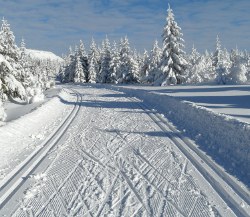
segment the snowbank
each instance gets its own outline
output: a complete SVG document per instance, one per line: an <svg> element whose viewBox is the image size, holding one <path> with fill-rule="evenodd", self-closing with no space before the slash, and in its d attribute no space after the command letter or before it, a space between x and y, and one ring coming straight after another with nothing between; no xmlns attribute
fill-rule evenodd
<svg viewBox="0 0 250 217"><path fill-rule="evenodd" d="M32 112L21 117L13 121L7 123L0 128L0 180L12 169L19 163L41 143L61 122L71 110L73 108L71 104L66 102L72 102L76 101L76 96L69 94L66 90L62 90L59 94L46 103L42 105Z"/></svg>
<svg viewBox="0 0 250 217"><path fill-rule="evenodd" d="M226 169L230 170L235 174L248 182L250 181L250 173L249 169L250 161L250 125L232 118L232 117L216 113L211 110L191 102L183 101L171 96L157 92L137 89L131 89L122 87L113 87L117 90L123 91L132 96L142 99L147 104L161 112L179 129L199 144L200 148L218 162L223 165Z"/></svg>

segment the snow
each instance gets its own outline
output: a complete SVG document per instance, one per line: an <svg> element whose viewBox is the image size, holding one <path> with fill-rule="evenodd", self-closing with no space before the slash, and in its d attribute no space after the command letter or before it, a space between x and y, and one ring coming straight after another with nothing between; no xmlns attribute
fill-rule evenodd
<svg viewBox="0 0 250 217"><path fill-rule="evenodd" d="M3 107L1 100L0 101L0 124L1 126L1 121L5 120L6 118L6 114Z"/></svg>
<svg viewBox="0 0 250 217"><path fill-rule="evenodd" d="M12 71L13 69L10 64L4 57L1 53L0 56L0 62L1 66L2 64L7 67L9 71Z"/></svg>
<svg viewBox="0 0 250 217"><path fill-rule="evenodd" d="M246 100L249 96L250 85L244 86L179 86L165 87L121 86L119 87L113 86L114 89L123 91L144 101L160 112L164 114L179 130L184 132L187 136L195 141L203 151L219 164L223 166L228 171L250 187L250 175L249 171L250 159L250 124L236 119L231 116L218 113L220 111L231 113L237 116L249 117L249 106L250 102ZM199 105L199 101L205 104L206 107L209 103L218 104L220 108L209 108ZM231 111L232 103L235 109ZM191 102L192 100L198 103Z"/></svg>
<svg viewBox="0 0 250 217"><path fill-rule="evenodd" d="M238 177L243 183L239 182L243 187L249 180L248 168L249 162L249 153L250 129L249 124L237 120L231 117L217 113L212 110L180 98L181 94L188 94L187 88L178 96L170 96L169 92L177 93L182 87L119 86L95 84L87 85L65 85L63 91L34 111L0 128L0 137L10 141L11 128L4 128L19 121L20 127L14 131L18 144L9 143L16 149L12 151L7 145L0 148L10 153L0 153L0 158L9 157L9 163L13 165L12 159L18 158L21 162L19 149L25 149L21 142L27 144L24 138L26 134L36 141L41 141L48 137L44 132L44 122L46 130L55 129L55 124L49 125L55 119L60 123L65 115L59 114L63 109L67 114L76 100L73 92L77 91L81 97L79 107L66 131L48 153L44 155L44 159L27 179L27 183L21 187L0 213L4 214L11 210L12 216L23 216L30 213L34 216L50 216L54 214L58 216L174 216L237 216L239 208L246 214L250 208L244 199L240 198L228 185L224 186L222 178L208 167L207 162L194 153L193 149L187 150L190 144L198 149L219 167L224 166L223 172L227 171L232 174L239 169ZM179 135L186 135L194 140L189 144ZM230 193L237 202L231 201L226 197ZM8 170L1 170L7 174L12 168ZM2 134L1 129L8 129ZM178 129L172 130L174 124ZM31 153L26 150L21 153ZM224 192L222 196L217 192ZM195 87L190 88L190 93ZM144 109L144 105L150 106ZM39 120L36 124L33 120Z"/></svg>
<svg viewBox="0 0 250 217"><path fill-rule="evenodd" d="M35 50L29 49L25 49L25 53L31 57L32 59L43 60L48 60L62 62L65 61L60 57L51 52L47 51Z"/></svg>
<svg viewBox="0 0 250 217"><path fill-rule="evenodd" d="M165 89L158 89L157 87L153 88L150 87L151 90L155 90L161 94L165 94L179 98L179 99L196 103L196 104L210 109L217 113L229 115L240 121L250 123L250 101L248 100L250 96L250 85L230 85L214 86L210 85L210 86L205 85L201 86L194 86L170 86Z"/></svg>
<svg viewBox="0 0 250 217"><path fill-rule="evenodd" d="M29 105L22 108L20 106L10 109L10 115L9 120L14 119L23 114L23 116L15 120L7 122L4 126L0 127L0 160L0 179L3 179L6 175L10 171L19 163L41 143L61 122L66 115L72 109L72 105L69 103L64 103L67 102L75 101L75 96L69 94L66 90L62 90L58 95L52 97L50 100L28 114L24 115L27 111L28 112L35 108ZM39 104L34 104L36 107Z"/></svg>
<svg viewBox="0 0 250 217"><path fill-rule="evenodd" d="M87 86L74 88L82 94L81 109L60 142L50 153L46 159L47 163L41 165L29 179L30 186L17 204L17 209L12 210L13 216L21 216L31 212L35 216L49 216L53 214L60 216L146 216L175 216L179 214L185 216L213 216L219 210L223 216L235 216L232 212L201 176L192 165L175 146L171 139L165 136L159 127L136 102L134 102L124 93L101 88L97 84L95 89Z"/></svg>
<svg viewBox="0 0 250 217"><path fill-rule="evenodd" d="M6 101L4 104L4 109L7 116L5 119L5 122L8 122L16 119L26 114L31 112L36 109L36 108L49 101L51 98L57 96L61 89L60 87L56 87L58 88L53 88L45 91L43 96L44 97L39 100L35 102L28 104L19 99L12 99L12 101Z"/></svg>

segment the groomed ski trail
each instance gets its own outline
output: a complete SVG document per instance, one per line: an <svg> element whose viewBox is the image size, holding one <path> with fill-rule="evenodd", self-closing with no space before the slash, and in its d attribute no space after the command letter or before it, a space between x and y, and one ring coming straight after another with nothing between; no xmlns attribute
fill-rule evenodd
<svg viewBox="0 0 250 217"><path fill-rule="evenodd" d="M192 162L178 149L173 141L148 115L149 111L140 107L137 101L133 101L126 94L105 89L85 86L79 86L74 89L81 94L81 101L79 111L63 136L47 154L44 163L40 164L28 179L29 184L23 195L14 195L10 200L18 200L16 206L3 209L3 216L7 211L10 216L110 216L158 216L203 216L236 216L220 196L196 169Z"/></svg>

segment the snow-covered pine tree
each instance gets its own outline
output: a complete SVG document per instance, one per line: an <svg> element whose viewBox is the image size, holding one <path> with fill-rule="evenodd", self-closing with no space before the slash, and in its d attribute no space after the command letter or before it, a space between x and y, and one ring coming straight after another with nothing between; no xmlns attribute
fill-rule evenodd
<svg viewBox="0 0 250 217"><path fill-rule="evenodd" d="M231 84L243 84L247 82L247 69L245 65L244 64L244 60L243 60L241 55L237 48L230 53L232 54L231 55L232 65L230 69L229 82Z"/></svg>
<svg viewBox="0 0 250 217"><path fill-rule="evenodd" d="M76 57L75 65L76 63L75 67L74 80L75 83L84 83L86 82L85 75L83 68L82 63L80 59L80 57L78 54Z"/></svg>
<svg viewBox="0 0 250 217"><path fill-rule="evenodd" d="M39 89L39 93L43 91L38 87L37 82L34 77L31 70L31 63L32 65L30 58L26 53L26 45L24 39L22 38L20 46L20 63L23 69L23 73L20 74L20 80L24 87L26 92L26 97L25 99L27 103L32 103L35 96L35 93L38 91L35 89Z"/></svg>
<svg viewBox="0 0 250 217"><path fill-rule="evenodd" d="M75 75L76 69L76 63L77 59L76 61L78 54L79 56L79 50L77 45L75 45L75 50L73 53L71 46L69 50L70 51L69 56L69 63L65 70L66 80L66 82L74 82Z"/></svg>
<svg viewBox="0 0 250 217"><path fill-rule="evenodd" d="M65 56L64 60L64 64L61 68L58 76L61 82L64 83L70 82L69 79L69 75L70 73L73 69L73 56L74 56L72 51L72 47L70 45L69 50L69 54Z"/></svg>
<svg viewBox="0 0 250 217"><path fill-rule="evenodd" d="M75 65L76 58L75 55L76 53L72 51L72 48L70 47L69 59L70 61L68 67L66 69L67 82L72 82L74 81Z"/></svg>
<svg viewBox="0 0 250 217"><path fill-rule="evenodd" d="M148 83L149 69L150 62L150 58L147 50L145 48L144 53L142 59L142 61L140 69L140 79L141 83Z"/></svg>
<svg viewBox="0 0 250 217"><path fill-rule="evenodd" d="M25 55L26 48L26 44L24 38L22 38L20 46L20 58L21 60L25 58L26 54Z"/></svg>
<svg viewBox="0 0 250 217"><path fill-rule="evenodd" d="M172 11L169 4L167 19L167 22L164 28L164 31L162 36L163 38L163 53L160 68L162 72L162 81L160 81L160 83L163 86L173 84L180 84L184 82L184 78L183 77L187 62L184 58L184 56L185 52L183 50L184 46L183 42L185 41L182 38L183 34L181 33L181 29L177 24L174 19L173 9ZM155 83L159 83L158 81Z"/></svg>
<svg viewBox="0 0 250 217"><path fill-rule="evenodd" d="M82 64L83 71L85 76L85 82L87 81L88 75L88 59L84 44L82 40L80 40L79 50L79 54L80 60Z"/></svg>
<svg viewBox="0 0 250 217"><path fill-rule="evenodd" d="M3 18L2 23L0 35L1 41L0 48L0 52L3 56L7 56L17 61L18 59L18 50L17 46L15 42L15 37L13 33L10 28L10 24Z"/></svg>
<svg viewBox="0 0 250 217"><path fill-rule="evenodd" d="M221 60L218 63L218 65L216 69L216 80L218 84L226 84L230 82L230 69L232 65L232 63L230 59L230 56L227 50L228 49L226 49L219 51L221 52L220 56Z"/></svg>
<svg viewBox="0 0 250 217"><path fill-rule="evenodd" d="M159 73L159 64L161 60L162 55L162 51L158 44L158 42L159 41L155 40L153 47L150 53L150 60L149 69L149 73L147 81L149 83L153 83L155 80L156 75Z"/></svg>
<svg viewBox="0 0 250 217"><path fill-rule="evenodd" d="M119 71L120 63L120 58L119 51L117 47L116 42L114 41L111 54L110 69L110 82L113 83L117 83L117 72Z"/></svg>
<svg viewBox="0 0 250 217"><path fill-rule="evenodd" d="M20 78L24 72L23 68L22 67L19 62L19 54L18 49L15 43L15 38L13 33L10 29L10 25L8 24L7 20L3 19L1 28L0 33L0 77L3 89L4 96L5 100L8 97L18 97L21 99L25 99L26 95L25 89L22 84L20 80Z"/></svg>
<svg viewBox="0 0 250 217"><path fill-rule="evenodd" d="M119 69L117 73L117 82L120 83L133 83L138 82L139 78L139 70L138 63L131 57L130 50L129 42L127 37L123 38L125 39L121 39L120 46L120 65Z"/></svg>
<svg viewBox="0 0 250 217"><path fill-rule="evenodd" d="M221 43L218 35L217 34L216 43L216 47L215 51L213 55L212 61L212 65L214 69L214 77L212 73L212 75L215 79L218 84L224 84L228 83L229 76L230 72L229 68L231 67L230 57L226 49L222 50L221 45Z"/></svg>
<svg viewBox="0 0 250 217"><path fill-rule="evenodd" d="M89 58L89 70L88 68L89 73L88 82L92 83L96 83L97 81L97 77L99 74L99 54L97 49L96 44L93 38L92 37L92 42L90 46Z"/></svg>
<svg viewBox="0 0 250 217"><path fill-rule="evenodd" d="M222 54L221 43L218 35L217 34L216 41L216 47L215 51L213 55L213 65L216 69L221 62L222 60Z"/></svg>
<svg viewBox="0 0 250 217"><path fill-rule="evenodd" d="M209 51L205 50L205 54L201 56L201 60L199 61L199 65L201 62L203 71L202 75L203 81L204 82L214 82L215 76L215 74L213 64L213 54L208 52Z"/></svg>
<svg viewBox="0 0 250 217"><path fill-rule="evenodd" d="M247 69L247 74L246 77L247 75L247 80L250 81L250 55L245 49L244 55L245 65Z"/></svg>
<svg viewBox="0 0 250 217"><path fill-rule="evenodd" d="M201 72L203 71L202 67L205 65L199 63L201 63L201 56L193 45L192 51L189 59L188 70L186 81L188 83L199 83L203 82L202 75L201 77Z"/></svg>
<svg viewBox="0 0 250 217"><path fill-rule="evenodd" d="M194 46L193 44L191 55L190 58L190 63L191 65L195 65L200 57L201 56L197 50Z"/></svg>
<svg viewBox="0 0 250 217"><path fill-rule="evenodd" d="M111 49L109 40L107 36L106 35L106 39L103 42L103 44L101 54L101 61L100 78L100 82L103 83L111 83L111 72L110 68L111 62Z"/></svg>

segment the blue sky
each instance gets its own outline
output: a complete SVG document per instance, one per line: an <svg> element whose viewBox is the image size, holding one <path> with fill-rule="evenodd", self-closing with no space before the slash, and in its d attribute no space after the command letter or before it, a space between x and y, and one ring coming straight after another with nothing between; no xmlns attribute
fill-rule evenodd
<svg viewBox="0 0 250 217"><path fill-rule="evenodd" d="M161 35L165 24L168 5L169 2L174 11L176 21L181 28L184 35L185 45L185 49L188 53L193 45L200 51L207 49L211 51L214 49L216 35L219 34L223 46L229 49L233 48L237 45L241 49L246 49L250 52L250 15L249 11L250 5L250 0L157 0L0 0L0 16L4 17L8 20L15 35L18 46L22 37L24 37L28 48L45 50L49 50L59 55L63 53L67 53L69 45L78 44L80 39L84 40L87 50L92 37L99 43L108 35L109 39L119 41L121 37L127 35L130 41L131 46L142 52L145 49L150 50L155 39L158 39L161 43Z"/></svg>

